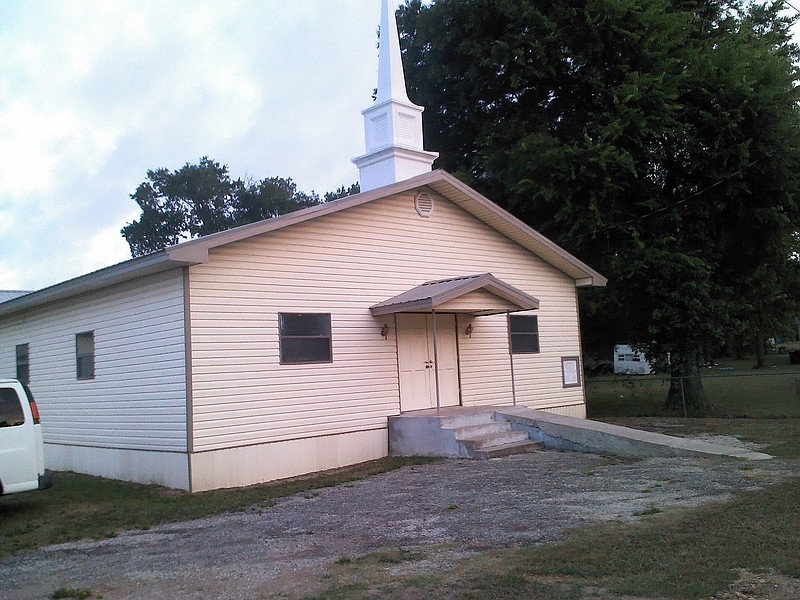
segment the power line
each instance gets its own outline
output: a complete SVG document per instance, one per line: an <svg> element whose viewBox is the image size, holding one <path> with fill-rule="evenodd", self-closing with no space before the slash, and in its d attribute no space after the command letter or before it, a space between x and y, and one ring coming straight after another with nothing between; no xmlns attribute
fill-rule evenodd
<svg viewBox="0 0 800 600"><path fill-rule="evenodd" d="M706 187L693 193L682 199L654 210L646 214L638 216L621 223L610 225L598 231L597 233L603 233L618 228L622 228L634 223L667 211L688 202L693 199L703 194L728 181L734 177L741 174L747 169L753 166L762 160L770 156L775 151L771 151L742 167L736 171Z"/></svg>

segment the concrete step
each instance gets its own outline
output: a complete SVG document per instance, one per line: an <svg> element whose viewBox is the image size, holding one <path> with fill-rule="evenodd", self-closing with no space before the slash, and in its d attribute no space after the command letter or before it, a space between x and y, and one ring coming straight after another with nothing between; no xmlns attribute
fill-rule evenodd
<svg viewBox="0 0 800 600"><path fill-rule="evenodd" d="M514 430L510 428L503 431L494 432L467 438L459 438L459 441L472 451L485 449L498 446L525 441L529 439L528 432Z"/></svg>
<svg viewBox="0 0 800 600"><path fill-rule="evenodd" d="M474 410L461 414L456 414L439 417L440 427L444 429L455 429L472 425L484 424L494 422L495 410L481 410L479 411Z"/></svg>
<svg viewBox="0 0 800 600"><path fill-rule="evenodd" d="M478 450L471 453L470 457L477 459L488 459L502 457L511 455L531 452L542 449L545 445L541 442L537 442L527 439L527 440L500 445Z"/></svg>
<svg viewBox="0 0 800 600"><path fill-rule="evenodd" d="M491 421L486 423L481 423L456 427L442 426L441 429L446 430L454 430L456 439L469 439L491 434L498 433L510 430L512 426L509 422L503 422Z"/></svg>

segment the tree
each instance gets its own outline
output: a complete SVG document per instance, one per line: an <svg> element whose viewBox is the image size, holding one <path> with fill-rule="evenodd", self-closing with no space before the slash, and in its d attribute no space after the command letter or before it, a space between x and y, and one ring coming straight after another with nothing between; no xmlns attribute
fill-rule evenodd
<svg viewBox="0 0 800 600"><path fill-rule="evenodd" d="M273 177L258 181L231 180L227 166L202 156L198 164L187 164L173 172L166 169L148 170L146 181L139 185L131 197L141 207L141 218L125 225L121 232L131 248L131 254L135 257L154 252L183 241L280 215L320 203L320 199L315 193L307 194L298 190L292 179ZM325 202L359 192L358 183L324 195Z"/></svg>
<svg viewBox="0 0 800 600"><path fill-rule="evenodd" d="M437 0L429 6L410 0L398 12L410 98L426 107L425 133L429 145L441 153L437 166L451 171L610 277L608 290L581 293L586 347L602 346L606 352L615 342L629 341L646 350L651 358L670 356L674 378L667 401L675 406L682 391L692 410L699 411L704 401L698 366L730 336L746 331L764 338L767 324L798 305L786 292L791 235L798 230L797 190L800 163L797 49L790 41L791 20L782 16L783 3L742 4L720 0L587 0L558 0L546 3L529 0Z"/></svg>

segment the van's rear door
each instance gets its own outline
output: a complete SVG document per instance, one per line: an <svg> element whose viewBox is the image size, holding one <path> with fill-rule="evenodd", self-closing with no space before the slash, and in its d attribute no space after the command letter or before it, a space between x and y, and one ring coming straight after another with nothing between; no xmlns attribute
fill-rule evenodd
<svg viewBox="0 0 800 600"><path fill-rule="evenodd" d="M0 388L0 476L4 493L11 493L37 489L39 469L33 419L27 398L22 395L24 391L16 389L16 386L2 386Z"/></svg>

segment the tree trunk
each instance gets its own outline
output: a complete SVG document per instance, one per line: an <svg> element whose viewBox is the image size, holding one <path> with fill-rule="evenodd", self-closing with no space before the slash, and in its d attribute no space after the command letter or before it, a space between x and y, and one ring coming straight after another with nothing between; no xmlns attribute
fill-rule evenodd
<svg viewBox="0 0 800 600"><path fill-rule="evenodd" d="M745 359L745 345L744 336L740 335L736 337L735 349L736 351L735 356L737 360L741 360Z"/></svg>
<svg viewBox="0 0 800 600"><path fill-rule="evenodd" d="M689 359L673 360L673 365L670 385L666 405L669 410L676 411L686 416L701 416L708 413L709 407L706 394L702 385L698 358L694 357Z"/></svg>
<svg viewBox="0 0 800 600"><path fill-rule="evenodd" d="M756 335L756 363L755 368L758 369L764 368L765 364L765 336L763 324L763 320L759 317Z"/></svg>

